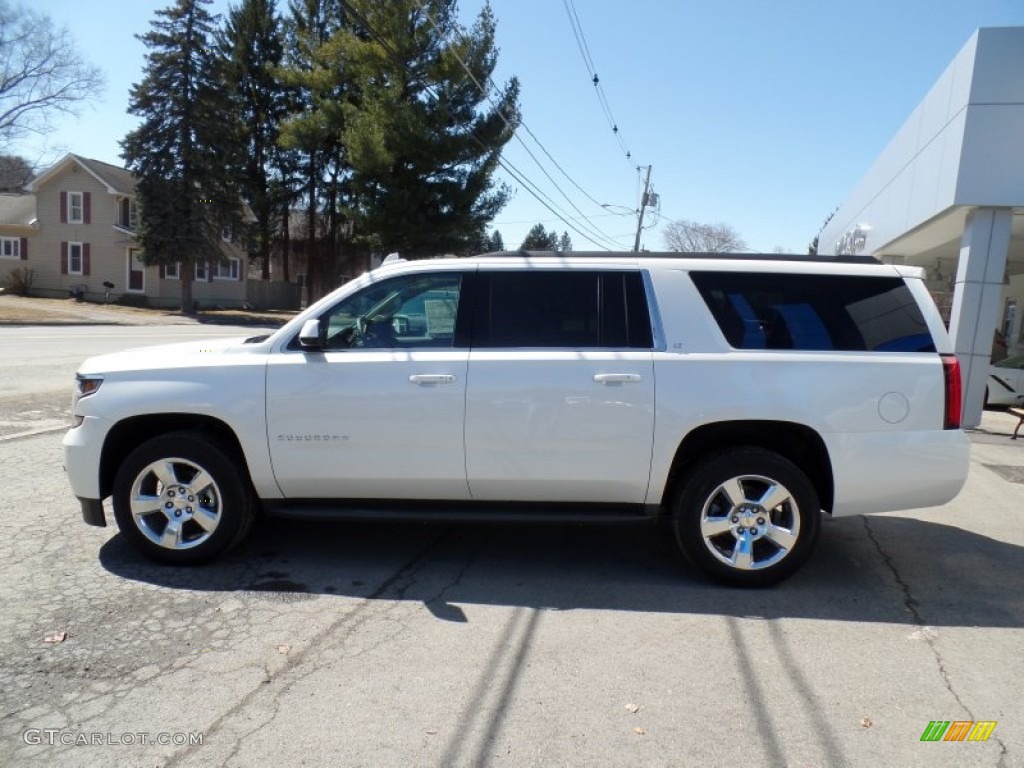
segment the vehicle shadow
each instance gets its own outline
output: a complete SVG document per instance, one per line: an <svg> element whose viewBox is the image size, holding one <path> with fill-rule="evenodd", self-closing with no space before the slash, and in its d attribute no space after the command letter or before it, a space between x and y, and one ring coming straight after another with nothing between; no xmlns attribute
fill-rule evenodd
<svg viewBox="0 0 1024 768"><path fill-rule="evenodd" d="M100 549L100 562L106 570L123 578L173 589L234 592L279 599L304 599L316 595L422 602L439 620L466 621L458 604L479 604L564 610L581 609L710 614L741 617L798 618L969 627L1024 627L1024 548L943 524L887 515L825 520L815 555L798 574L775 588L756 590L734 589L710 583L681 563L661 529L654 525L584 525L392 523L321 523L265 520L241 547L212 564L194 567L168 567L144 559L117 534Z"/></svg>

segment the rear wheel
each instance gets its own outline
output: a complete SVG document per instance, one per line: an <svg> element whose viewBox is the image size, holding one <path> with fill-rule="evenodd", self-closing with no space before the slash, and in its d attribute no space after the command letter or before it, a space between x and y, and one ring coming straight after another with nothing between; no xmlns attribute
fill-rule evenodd
<svg viewBox="0 0 1024 768"><path fill-rule="evenodd" d="M113 499L114 515L122 534L143 553L157 560L174 563L197 563L210 560L239 542L248 531L252 521L251 498L247 483L236 467L238 462L231 451L207 435L194 432L182 432L160 436L145 442L128 455L115 477Z"/></svg>
<svg viewBox="0 0 1024 768"><path fill-rule="evenodd" d="M821 511L817 493L806 475L788 459L769 451L757 448L740 448L713 455L694 466L679 486L672 501L673 527L677 544L688 561L706 574L720 581L741 586L766 586L777 583L791 575L804 564L812 552L818 533Z"/></svg>

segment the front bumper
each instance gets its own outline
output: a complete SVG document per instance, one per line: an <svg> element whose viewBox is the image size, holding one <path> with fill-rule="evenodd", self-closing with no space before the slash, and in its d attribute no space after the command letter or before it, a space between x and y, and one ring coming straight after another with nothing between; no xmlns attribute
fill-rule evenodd
<svg viewBox="0 0 1024 768"><path fill-rule="evenodd" d="M68 430L63 439L63 462L68 480L73 494L80 499L102 499L100 484L100 464L103 445L110 426L105 420L90 416L86 416L81 424Z"/></svg>

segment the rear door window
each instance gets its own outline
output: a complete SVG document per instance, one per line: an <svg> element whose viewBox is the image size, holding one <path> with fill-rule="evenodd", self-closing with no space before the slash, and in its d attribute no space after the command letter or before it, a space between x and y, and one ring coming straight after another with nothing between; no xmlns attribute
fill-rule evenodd
<svg viewBox="0 0 1024 768"><path fill-rule="evenodd" d="M690 275L730 345L738 349L778 349L832 351L936 352L925 320L912 294L900 277L890 277L757 273L703 272L693 271Z"/></svg>
<svg viewBox="0 0 1024 768"><path fill-rule="evenodd" d="M652 348L652 336L650 318L642 278L639 272L617 271L549 270L527 271L486 271L479 274L480 287L479 306L474 324L474 347L493 348Z"/></svg>

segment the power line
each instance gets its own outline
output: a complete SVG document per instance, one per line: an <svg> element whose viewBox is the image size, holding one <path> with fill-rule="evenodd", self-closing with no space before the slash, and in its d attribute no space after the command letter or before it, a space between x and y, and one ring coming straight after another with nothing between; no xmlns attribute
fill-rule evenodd
<svg viewBox="0 0 1024 768"><path fill-rule="evenodd" d="M563 0L563 4L569 18L570 24L584 63L596 92L599 103L613 133L627 161L631 162L632 157L630 149L624 139L611 110L609 103L602 86L584 33L573 0Z"/></svg>
<svg viewBox="0 0 1024 768"><path fill-rule="evenodd" d="M490 90L484 87L463 59L453 48L451 53L487 101L497 109L497 114L513 133L514 138L518 141L540 170L567 202L587 223L586 227L591 233L592 237L588 238L594 243L593 236L617 247L622 247L599 228L589 222L589 218L563 190L532 151L518 134L517 127L511 124L500 109L500 105L495 104ZM594 198L567 173L520 117L518 126L523 127L544 153L569 181L597 206L603 205ZM442 29L427 8L424 1L419 7L424 16L437 32L446 37L447 31ZM454 28L464 43L468 41L456 24ZM500 90L492 78L488 77L488 82L494 91Z"/></svg>

